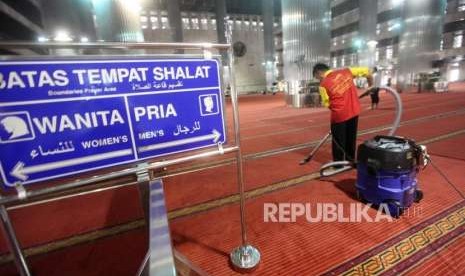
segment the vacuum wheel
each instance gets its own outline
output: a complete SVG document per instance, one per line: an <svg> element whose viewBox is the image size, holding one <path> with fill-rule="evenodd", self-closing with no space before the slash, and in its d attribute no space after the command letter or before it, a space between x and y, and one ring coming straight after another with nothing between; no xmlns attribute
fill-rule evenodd
<svg viewBox="0 0 465 276"><path fill-rule="evenodd" d="M424 195L422 190L417 189L415 192L415 197L414 202L417 203L418 203L423 199Z"/></svg>
<svg viewBox="0 0 465 276"><path fill-rule="evenodd" d="M389 210L390 215L395 218L399 218L403 211L402 207L399 201L394 200L390 200L386 202L387 206Z"/></svg>

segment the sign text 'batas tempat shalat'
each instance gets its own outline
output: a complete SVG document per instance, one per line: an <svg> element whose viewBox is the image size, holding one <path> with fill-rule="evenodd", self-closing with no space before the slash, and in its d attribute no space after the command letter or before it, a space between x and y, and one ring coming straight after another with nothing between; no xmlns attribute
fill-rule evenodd
<svg viewBox="0 0 465 276"><path fill-rule="evenodd" d="M214 60L179 59L175 60L123 60L10 61L0 62L0 169L4 185L12 186L16 183L28 184L83 172L206 147L225 142L225 129L218 63Z"/></svg>

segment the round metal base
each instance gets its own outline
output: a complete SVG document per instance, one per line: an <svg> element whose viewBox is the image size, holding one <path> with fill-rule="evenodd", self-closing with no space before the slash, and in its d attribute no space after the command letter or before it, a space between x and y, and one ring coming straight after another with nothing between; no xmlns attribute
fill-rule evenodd
<svg viewBox="0 0 465 276"><path fill-rule="evenodd" d="M260 253L257 248L256 248L251 245L244 245L246 246L241 246L234 249L230 254L230 260L234 270L241 273L247 273L251 272L257 268L260 261Z"/></svg>

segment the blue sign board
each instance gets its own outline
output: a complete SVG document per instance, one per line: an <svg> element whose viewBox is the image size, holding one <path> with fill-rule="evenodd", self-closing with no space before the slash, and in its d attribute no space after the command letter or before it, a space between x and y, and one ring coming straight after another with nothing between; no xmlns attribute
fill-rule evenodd
<svg viewBox="0 0 465 276"><path fill-rule="evenodd" d="M27 184L146 159L212 146L226 141L222 97L220 88L219 67L216 60L203 60L188 59L170 60L125 59L121 60L12 61L0 62L0 171L4 185L11 186L17 183Z"/></svg>

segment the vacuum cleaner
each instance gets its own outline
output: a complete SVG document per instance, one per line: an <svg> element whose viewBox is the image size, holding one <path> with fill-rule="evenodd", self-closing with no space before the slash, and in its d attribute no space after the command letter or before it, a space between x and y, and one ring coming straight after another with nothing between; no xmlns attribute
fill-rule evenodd
<svg viewBox="0 0 465 276"><path fill-rule="evenodd" d="M399 126L402 112L402 103L400 97L397 92L389 87L381 87L379 88L389 92L396 100L396 114L394 122L388 135L386 136L377 136L372 139L366 141L359 146L357 150L357 162L345 161L339 161L327 163L320 168L320 176L325 177L330 176L356 168L357 172L356 192L360 201L378 206L385 203L392 217L399 217L405 209L409 207L415 202L419 202L423 197L423 193L418 186L418 182L416 177L418 172L428 164L429 156L424 145L419 145L412 140L402 137L394 136L396 131ZM331 135L329 132L305 159L300 162L301 165L309 162L318 150ZM368 95L369 92L362 95L361 97Z"/></svg>
<svg viewBox="0 0 465 276"><path fill-rule="evenodd" d="M420 169L425 167L427 162L426 154L426 147L415 143L414 141L406 138L393 136L377 136L374 138L366 141L358 147L357 156L357 178L356 189L358 199L363 202L368 202L378 206L385 203L391 216L395 217L399 217L405 209L409 207L415 202L419 202L423 197L423 192L419 189L416 176Z"/></svg>

